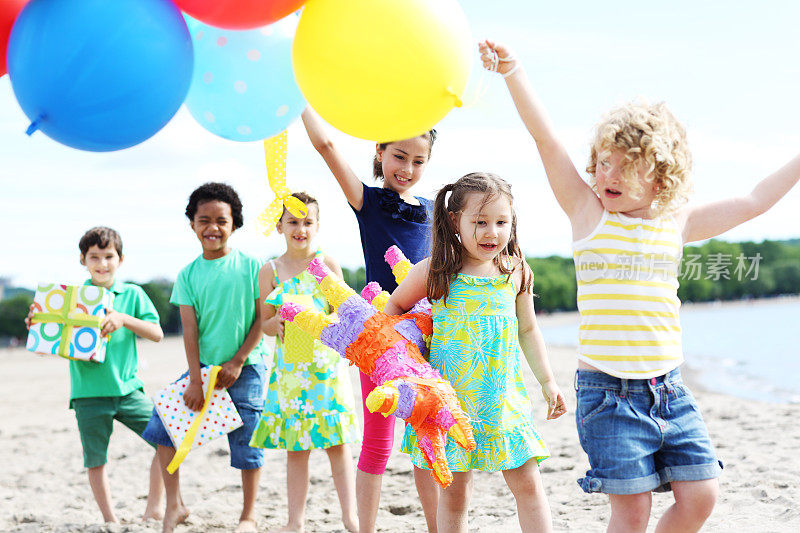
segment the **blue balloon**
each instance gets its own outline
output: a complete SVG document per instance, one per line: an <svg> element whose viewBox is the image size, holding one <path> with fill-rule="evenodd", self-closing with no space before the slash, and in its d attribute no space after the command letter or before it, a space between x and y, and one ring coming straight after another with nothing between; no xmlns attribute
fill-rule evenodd
<svg viewBox="0 0 800 533"><path fill-rule="evenodd" d="M60 143L83 150L98 151L118 150L138 144L155 134L174 116L187 94L192 75L193 57L191 38L179 10L170 0L32 0L21 12L11 32L7 53L9 74L15 95L24 112L33 121L28 134L38 129Z"/></svg>
<svg viewBox="0 0 800 533"><path fill-rule="evenodd" d="M234 31L212 27L186 17L194 43L195 69L186 105L192 115L204 128L221 137L237 141L257 141L280 133L305 110L306 103L294 79L291 60L291 45L297 22L295 17L290 17L256 30Z"/></svg>

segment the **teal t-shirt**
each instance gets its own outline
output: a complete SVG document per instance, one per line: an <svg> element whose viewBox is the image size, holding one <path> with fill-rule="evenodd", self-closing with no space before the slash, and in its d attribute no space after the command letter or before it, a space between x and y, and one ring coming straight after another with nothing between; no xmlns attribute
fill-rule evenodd
<svg viewBox="0 0 800 533"><path fill-rule="evenodd" d="M143 382L137 377L138 358L135 333L124 327L115 331L109 335L104 363L70 360L71 395L69 399L96 397L121 397L143 387ZM116 281L109 290L115 295L112 306L114 310L148 322L159 323L159 316L154 305L142 288L137 285ZM83 285L90 285L92 280L87 280Z"/></svg>
<svg viewBox="0 0 800 533"><path fill-rule="evenodd" d="M171 304L192 306L195 311L198 327L199 358L202 365L219 365L230 360L242 345L255 320L255 303L259 296L258 281L259 261L235 249L219 259L208 260L200 256L181 270L174 285L170 300ZM250 354L244 364L248 365L263 361L261 343Z"/></svg>

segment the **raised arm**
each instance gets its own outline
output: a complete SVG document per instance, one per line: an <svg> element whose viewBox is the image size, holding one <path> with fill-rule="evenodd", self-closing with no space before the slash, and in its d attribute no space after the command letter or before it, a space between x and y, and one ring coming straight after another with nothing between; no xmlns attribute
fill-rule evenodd
<svg viewBox="0 0 800 533"><path fill-rule="evenodd" d="M426 258L412 267L404 280L391 295L384 310L387 315L396 315L405 313L409 310L421 299L426 296L426 285L430 259Z"/></svg>
<svg viewBox="0 0 800 533"><path fill-rule="evenodd" d="M565 148L557 136L544 107L532 88L523 67L506 46L487 40L479 45L484 65L489 70L494 65L493 52L501 59L497 64L497 71L504 76L509 92L524 124L535 141L551 187L560 206L569 217L574 229L588 216L590 226L592 219L596 223L602 212L602 207L593 190L581 177L571 160Z"/></svg>
<svg viewBox="0 0 800 533"><path fill-rule="evenodd" d="M302 114L302 119L307 133L314 147L321 155L339 184L347 200L354 209L360 210L363 204L363 185L326 133L321 120L311 108L307 107Z"/></svg>
<svg viewBox="0 0 800 533"><path fill-rule="evenodd" d="M677 213L678 222L683 224L683 242L691 242L715 237L767 211L792 189L800 178L800 154L781 168L757 184L748 195L714 202L694 207L688 206Z"/></svg>

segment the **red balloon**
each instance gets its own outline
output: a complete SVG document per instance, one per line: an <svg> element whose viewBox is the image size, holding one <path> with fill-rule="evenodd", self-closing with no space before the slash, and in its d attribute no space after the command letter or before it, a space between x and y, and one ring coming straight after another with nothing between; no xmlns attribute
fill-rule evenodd
<svg viewBox="0 0 800 533"><path fill-rule="evenodd" d="M181 10L190 16L209 25L222 28L238 30L249 29L268 25L290 14L300 8L307 0L174 0Z"/></svg>
<svg viewBox="0 0 800 533"><path fill-rule="evenodd" d="M10 32L14 22L18 15L28 0L0 0L0 78L7 73L6 56L7 46Z"/></svg>

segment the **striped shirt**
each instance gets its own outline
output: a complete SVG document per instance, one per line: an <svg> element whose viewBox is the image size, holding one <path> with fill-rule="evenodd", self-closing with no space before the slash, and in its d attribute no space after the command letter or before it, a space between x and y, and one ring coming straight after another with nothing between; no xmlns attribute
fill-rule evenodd
<svg viewBox="0 0 800 533"><path fill-rule="evenodd" d="M630 379L643 379L662 375L679 366L683 361L679 315L680 301L677 296L678 282L677 278L683 242L675 220L671 217L652 219L631 218L618 213L605 211L599 223L589 236L573 242L573 253L576 271L580 320L578 358L586 363L612 376Z"/></svg>

